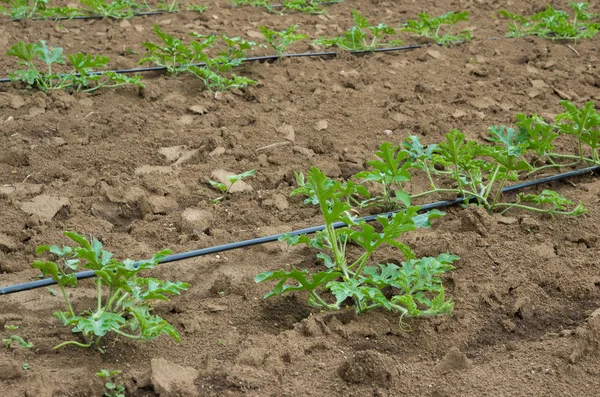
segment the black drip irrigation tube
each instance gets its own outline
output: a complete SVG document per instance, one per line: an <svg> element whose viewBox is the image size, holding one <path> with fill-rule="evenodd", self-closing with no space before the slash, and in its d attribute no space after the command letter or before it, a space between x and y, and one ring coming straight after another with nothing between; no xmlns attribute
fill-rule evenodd
<svg viewBox="0 0 600 397"><path fill-rule="evenodd" d="M430 44L419 45L417 44L395 47L379 48L371 50L366 50L348 51L349 53L358 55L362 54L379 53L405 51L430 46ZM90 73L96 75L111 72L122 74L139 73L159 71L163 71L168 68L161 66L154 67L138 68L96 72ZM282 58L320 57L331 57L339 55L346 52L328 51L330 52L301 53L283 54ZM241 59L243 63L254 62L274 61L280 58L278 55L269 55L265 56L253 57ZM11 82L11 78L0 78L0 83L7 83ZM206 63L196 63L198 64L186 65L187 66L194 66L201 67L206 65ZM79 76L79 74L74 74L74 76Z"/></svg>
<svg viewBox="0 0 600 397"><path fill-rule="evenodd" d="M257 238L200 249L177 254L169 255L159 263L169 263L198 257L216 253L278 241L283 234L274 235ZM553 182L572 177L599 172L600 172L600 166L593 166L531 181L529 181L503 188L501 192L506 193L542 184ZM5 295L39 288L56 284L57 283L50 278L4 287L0 287L0 295ZM420 210L421 212L426 211L459 205L464 203L465 198L459 198L454 200L436 202L423 205ZM293 236L312 234L325 229L325 225L320 225L290 232L289 234ZM390 217L394 214L403 210L397 210L358 218L367 222L371 222L382 216ZM75 273L78 280L90 278L96 276L92 270ZM333 227L338 228L346 225L342 222L336 222Z"/></svg>
<svg viewBox="0 0 600 397"><path fill-rule="evenodd" d="M68 17L46 18L20 18L10 19L11 22L17 22L25 20L38 21L52 21L75 20L100 19L109 18L113 18L114 17L99 15L78 15L76 16ZM132 13L131 17L143 16L158 15L164 14L164 11L147 11L149 12ZM129 19L129 17L125 18L114 18L117 19Z"/></svg>

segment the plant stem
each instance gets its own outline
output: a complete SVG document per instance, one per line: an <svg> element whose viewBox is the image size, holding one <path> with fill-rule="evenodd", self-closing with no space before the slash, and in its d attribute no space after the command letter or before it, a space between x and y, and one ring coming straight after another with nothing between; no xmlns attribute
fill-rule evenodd
<svg viewBox="0 0 600 397"><path fill-rule="evenodd" d="M345 261L345 258L343 252L340 252L340 247L338 247L338 241L339 243L338 237L335 230L331 224L327 224L326 228L331 246L334 256L336 265L341 269L346 279L350 279ZM322 213L326 213L324 209Z"/></svg>
<svg viewBox="0 0 600 397"><path fill-rule="evenodd" d="M311 291L310 294L320 305L329 310L335 310L336 308L332 305L327 304L315 291Z"/></svg>
<svg viewBox="0 0 600 397"><path fill-rule="evenodd" d="M502 165L498 164L495 169L492 177L488 183L486 188L484 191L483 197L487 200L488 197L491 192L491 189L496 179L498 173L501 166Z"/></svg>
<svg viewBox="0 0 600 397"><path fill-rule="evenodd" d="M355 273L353 278L356 279L359 277L370 256L371 252L366 252L351 266L355 266L358 262L359 266Z"/></svg>
<svg viewBox="0 0 600 397"><path fill-rule="evenodd" d="M133 339L141 339L142 336L140 335L132 335L119 330L120 329L113 328L110 330L122 336Z"/></svg>
<svg viewBox="0 0 600 397"><path fill-rule="evenodd" d="M97 312L100 312L102 307L102 288L101 290L102 284L102 280L98 278L96 281L97 287Z"/></svg>
<svg viewBox="0 0 600 397"><path fill-rule="evenodd" d="M75 316L74 312L64 286L63 286L59 284L59 286L63 295L63 297L66 303L70 316L73 317Z"/></svg>
<svg viewBox="0 0 600 397"><path fill-rule="evenodd" d="M491 210L495 207L498 200L501 194L505 184L508 178L506 176L502 181L500 185L492 203L489 207L489 210Z"/></svg>
<svg viewBox="0 0 600 397"><path fill-rule="evenodd" d="M430 183L432 189L437 190L437 188L431 175L428 164L427 165L424 161L424 169L426 172L427 177Z"/></svg>
<svg viewBox="0 0 600 397"><path fill-rule="evenodd" d="M52 348L55 350L71 344L81 347L88 348L92 346L92 343L84 344L79 342L73 341L66 341Z"/></svg>
<svg viewBox="0 0 600 397"><path fill-rule="evenodd" d="M108 296L106 305L105 306L105 310L109 312L113 311L114 301L120 298L120 294L122 290L118 288L114 290L113 289L112 293Z"/></svg>
<svg viewBox="0 0 600 397"><path fill-rule="evenodd" d="M454 193L458 195L459 194L462 196L473 196L480 199L484 199L480 195L472 192L459 190L460 189L451 189L438 188L424 192L419 193L411 196L411 198L416 198L427 195L437 193Z"/></svg>

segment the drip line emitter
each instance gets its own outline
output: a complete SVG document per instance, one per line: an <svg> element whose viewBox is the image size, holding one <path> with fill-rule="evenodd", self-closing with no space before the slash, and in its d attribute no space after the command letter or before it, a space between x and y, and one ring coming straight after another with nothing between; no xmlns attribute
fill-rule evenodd
<svg viewBox="0 0 600 397"><path fill-rule="evenodd" d="M164 258L160 263L164 264L226 251L242 248L278 241L284 234L277 234L268 236L246 240L170 255ZM592 174L600 172L600 166L592 166L547 177L512 185L501 189L501 193L508 193L530 187L557 181L568 178L588 174ZM50 278L4 287L0 287L0 295L4 295L31 290L56 284L56 282ZM462 204L467 200L464 198L459 198L454 200L440 201L421 206L420 212L449 207ZM325 229L325 225L320 225L293 231L288 234L294 236L312 234L321 231ZM379 217L384 216L389 218L403 209L358 218L368 222L374 221ZM83 271L75 273L78 280L90 278L96 275L93 271ZM345 226L344 222L338 222L333 225L336 229Z"/></svg>
<svg viewBox="0 0 600 397"><path fill-rule="evenodd" d="M275 61L281 58L323 57L334 57L342 54L342 52L330 51L325 52L283 54L280 58L278 55L270 55L254 57L244 58L241 61L242 63ZM420 44L411 44L411 45L392 47L380 48L369 50L362 50L346 51L349 53L357 55L375 53L406 51L430 46L430 44L418 45ZM161 71L165 71L167 68L163 66L157 66L155 67L138 68L93 72L89 74L94 75L99 75L109 72L121 74L140 73ZM0 83L7 83L11 82L11 78L0 78ZM181 66L194 66L201 67L206 65L206 63L196 63L198 64L186 65ZM74 76L80 76L77 72Z"/></svg>

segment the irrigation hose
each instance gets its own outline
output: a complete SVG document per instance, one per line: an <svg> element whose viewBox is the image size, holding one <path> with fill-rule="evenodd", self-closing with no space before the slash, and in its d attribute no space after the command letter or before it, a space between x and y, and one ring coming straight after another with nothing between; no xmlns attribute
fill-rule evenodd
<svg viewBox="0 0 600 397"><path fill-rule="evenodd" d="M211 254L278 241L283 234L274 235L257 238L200 249L177 254L169 255L159 263L169 263ZM596 172L600 172L600 166L593 166L531 181L529 181L503 188L501 193L506 193L525 188L573 177ZM56 284L56 282L50 278L39 280L0 288L0 295L3 295L31 290ZM421 212L435 209L446 208L464 203L464 198L457 199L448 201L440 201L423 205L420 210ZM293 236L316 233L325 229L325 225L321 225L293 231L289 234ZM399 210L372 215L359 218L367 222L371 222L382 216L390 217L403 209ZM90 278L96 276L92 270L75 273L78 280ZM346 225L342 222L336 222L333 227L338 228Z"/></svg>
<svg viewBox="0 0 600 397"><path fill-rule="evenodd" d="M358 55L362 54L391 52L398 51L404 51L421 48L430 45L420 45L414 44L404 46L394 47L378 48L371 50L364 50L348 51L349 53ZM139 73L159 71L165 71L167 68L163 66L139 68L94 72L90 73L96 75L111 72L120 74ZM343 52L329 51L331 52L299 53L283 54L282 58L318 57L337 56ZM279 59L279 55L269 55L264 56L245 58L240 61L243 63L254 62L275 61ZM0 78L0 83L7 83L11 82L11 78ZM196 63L198 64L186 65L183 66L194 66L201 67L206 65L206 63ZM74 74L74 76L78 76L81 74Z"/></svg>

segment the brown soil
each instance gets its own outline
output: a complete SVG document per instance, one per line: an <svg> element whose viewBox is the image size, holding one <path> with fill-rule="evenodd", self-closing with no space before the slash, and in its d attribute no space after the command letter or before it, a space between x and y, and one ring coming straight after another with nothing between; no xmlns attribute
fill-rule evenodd
<svg viewBox="0 0 600 397"><path fill-rule="evenodd" d="M320 224L316 211L288 195L294 186L293 173L317 165L333 177L342 179L362 169L381 141L400 142L410 132L434 143L452 128L459 128L471 138L485 137L487 126L512 123L516 113L537 113L549 117L560 112L559 97L569 97L579 105L592 99L600 109L599 39L568 45L536 38L503 40L506 22L493 17L500 7L527 14L543 9L544 1L498 1L408 2L357 0L329 7L328 16L270 15L263 10L230 8L224 1L210 1L206 14L184 13L120 21L4 22L0 23L0 54L18 40L44 40L72 51L98 52L112 57L112 67L134 67L140 55L130 55L125 48L143 54L141 42L150 38L153 23L181 36L190 31L252 35L262 23L280 29L295 23L314 38L317 34L333 35L350 25L350 9L358 9L372 21L395 24L424 10L436 15L452 10L469 10L476 39L456 48L425 48L409 52L326 59L298 59L245 66L240 73L260 80L258 86L213 97L200 91L200 83L190 78L146 75L146 90L122 89L92 95L22 91L6 84L0 87L0 212L0 284L4 286L33 280L38 273L29 267L38 244L63 244L62 230L92 233L120 257L140 259L169 246L175 253ZM163 337L150 344L107 340L106 354L70 347L55 352L51 347L73 336L51 316L63 303L45 288L1 297L0 324L20 325L17 332L35 345L31 350L17 348L0 350L0 396L100 396L103 383L93 375L102 368L122 370L128 396L248 395L255 396L401 396L492 396L591 395L600 388L600 315L591 315L600 305L600 281L598 232L600 181L588 176L550 186L573 200L583 201L591 213L576 219L556 218L513 212L504 217L472 209L453 209L431 229L406 236L418 255L436 255L446 250L461 257L456 270L446 276L447 294L457 303L452 316L409 321L410 333L399 328L397 315L377 311L356 318L353 312L320 313L307 305L303 294L263 300L268 285L256 285L252 278L259 272L291 266L313 265L315 253L272 244L159 266L154 275L191 283L191 290L169 302L157 304L157 312L173 323L183 336L181 345ZM238 193L217 206L209 202L218 195L206 182L218 168L234 172L256 169L256 176L247 180L253 191ZM91 280L73 293L77 307L85 308L94 292ZM187 208L204 210L202 231L181 220ZM1 56L0 71L14 69L14 60ZM295 45L293 51L311 50L308 42ZM162 149L176 146L174 156L165 156ZM316 123L326 120L328 129L317 131ZM418 179L412 186L416 190L426 187ZM260 150L278 141L291 143ZM562 150L574 149L565 141Z"/></svg>

